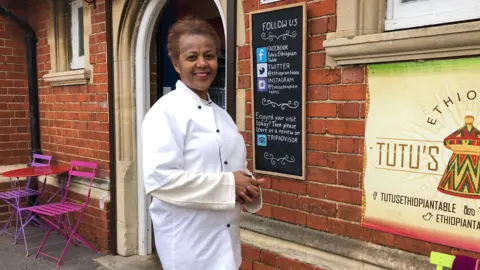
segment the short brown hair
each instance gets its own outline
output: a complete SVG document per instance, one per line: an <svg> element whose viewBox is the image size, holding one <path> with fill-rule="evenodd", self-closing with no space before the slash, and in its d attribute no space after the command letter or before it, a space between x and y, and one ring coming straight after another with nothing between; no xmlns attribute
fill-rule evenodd
<svg viewBox="0 0 480 270"><path fill-rule="evenodd" d="M221 46L221 42L219 37L217 33L213 27L209 23L204 20L192 17L189 17L182 19L171 26L168 32L168 42L167 46L168 54L172 62L177 59L180 53L179 48L179 42L180 38L184 35L198 35L205 36L213 40L216 48L217 55L220 54Z"/></svg>

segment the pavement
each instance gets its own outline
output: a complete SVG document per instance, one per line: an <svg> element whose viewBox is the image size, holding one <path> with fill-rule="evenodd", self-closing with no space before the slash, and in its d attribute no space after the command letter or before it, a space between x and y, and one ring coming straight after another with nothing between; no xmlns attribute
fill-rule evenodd
<svg viewBox="0 0 480 270"><path fill-rule="evenodd" d="M156 254L148 256L133 256L129 257L115 256L104 256L94 260L102 265L96 269L98 270L108 270L112 269L119 270L144 269L155 270L162 270L158 256Z"/></svg>
<svg viewBox="0 0 480 270"><path fill-rule="evenodd" d="M69 270L106 270L113 269L117 270L132 269L162 269L157 256L153 255L144 257L140 256L125 257L117 256L106 256L96 253L91 250L81 246L76 246L71 244L60 266L60 269ZM27 243L30 249L30 255L26 257L23 240L19 240L16 245L13 245L13 237L5 234L0 237L0 270L19 270L23 269L34 270L50 270L57 269L55 260L49 258L41 255L37 258L35 258L36 249L40 244L45 234L46 230L36 227L29 227L27 230ZM64 238L60 236L56 233L52 233L46 245L57 242L61 242L47 247L42 250L47 254L59 257L64 247L65 243Z"/></svg>

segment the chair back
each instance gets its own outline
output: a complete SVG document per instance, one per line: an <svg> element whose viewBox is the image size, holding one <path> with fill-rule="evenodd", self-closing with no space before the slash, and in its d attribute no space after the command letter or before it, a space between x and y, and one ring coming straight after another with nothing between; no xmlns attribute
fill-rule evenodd
<svg viewBox="0 0 480 270"><path fill-rule="evenodd" d="M52 158L51 156L39 154L33 154L31 165L31 167L44 167L49 166ZM31 178L32 177L28 177L27 185L25 186L28 188L30 186Z"/></svg>
<svg viewBox="0 0 480 270"><path fill-rule="evenodd" d="M42 167L49 166L52 158L51 156L38 154L33 154L33 158L31 164L32 167ZM42 161L44 162L39 162Z"/></svg>
<svg viewBox="0 0 480 270"><path fill-rule="evenodd" d="M452 255L432 251L430 255L430 263L436 266L436 270L440 270L444 269L444 267L448 268L452 268L453 264L454 261L456 257Z"/></svg>
<svg viewBox="0 0 480 270"><path fill-rule="evenodd" d="M72 176L79 177L83 177L89 179L89 188L86 202L85 203L85 207L87 206L90 198L91 190L95 176L95 173L97 168L97 164L92 162L75 161L71 161L70 164L70 169L68 173L69 174L66 187L65 188L65 192L61 202L65 202L68 196L69 189L71 181ZM81 170L81 168L89 170L90 171L87 171Z"/></svg>

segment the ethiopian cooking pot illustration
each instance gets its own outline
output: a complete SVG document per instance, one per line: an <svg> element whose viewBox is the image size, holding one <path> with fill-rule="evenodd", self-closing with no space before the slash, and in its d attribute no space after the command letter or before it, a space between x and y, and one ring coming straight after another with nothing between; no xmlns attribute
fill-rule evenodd
<svg viewBox="0 0 480 270"><path fill-rule="evenodd" d="M480 166L479 162L480 154L480 131L473 126L474 120L474 116L468 115L465 118L465 125L448 136L444 140L445 147L453 151L440 182L438 186L438 191L454 196L475 199L480 199L480 192L479 188L480 182Z"/></svg>

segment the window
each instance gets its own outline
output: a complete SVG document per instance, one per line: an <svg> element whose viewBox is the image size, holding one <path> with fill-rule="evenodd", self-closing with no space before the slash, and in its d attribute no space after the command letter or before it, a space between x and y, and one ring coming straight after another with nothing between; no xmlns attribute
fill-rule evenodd
<svg viewBox="0 0 480 270"><path fill-rule="evenodd" d="M480 18L480 0L387 0L387 6L385 24L385 29L386 31L403 29L457 22L471 20Z"/></svg>
<svg viewBox="0 0 480 270"><path fill-rule="evenodd" d="M91 9L89 5L84 5L84 0L44 0L48 1L49 13L49 23L47 31L48 41L50 49L50 71L42 77L51 87L72 85L89 84L91 77L91 72L93 68L89 60L90 53L88 43L92 28L91 25Z"/></svg>
<svg viewBox="0 0 480 270"><path fill-rule="evenodd" d="M83 0L75 0L70 3L70 13L71 33L70 44L69 48L71 53L70 67L72 70L77 69L81 69L85 67L85 63L84 58L85 58L84 47L84 35L83 12Z"/></svg>

